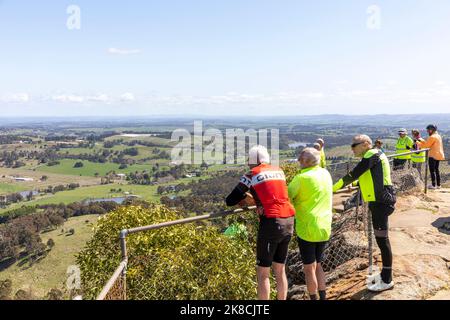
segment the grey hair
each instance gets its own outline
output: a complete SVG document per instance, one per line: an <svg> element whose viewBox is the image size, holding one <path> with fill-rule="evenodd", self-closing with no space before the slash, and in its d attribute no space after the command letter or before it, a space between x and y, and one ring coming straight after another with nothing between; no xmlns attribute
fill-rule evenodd
<svg viewBox="0 0 450 320"><path fill-rule="evenodd" d="M363 142L367 142L372 146L373 144L372 139L367 135L361 134L359 135L358 135L353 138L353 142L356 143Z"/></svg>
<svg viewBox="0 0 450 320"><path fill-rule="evenodd" d="M320 161L321 156L319 151L314 148L306 148L301 151L301 152L298 159L299 161L303 161L306 165L306 167L312 167L317 165L321 162Z"/></svg>

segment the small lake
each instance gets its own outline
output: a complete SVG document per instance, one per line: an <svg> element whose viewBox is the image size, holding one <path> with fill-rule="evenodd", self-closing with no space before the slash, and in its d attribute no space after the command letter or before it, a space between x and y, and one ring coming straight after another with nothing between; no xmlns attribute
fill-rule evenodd
<svg viewBox="0 0 450 320"><path fill-rule="evenodd" d="M85 203L89 204L90 203L107 202L114 202L118 204L122 204L127 198L128 197L114 197L112 198L101 198L91 199L85 200Z"/></svg>
<svg viewBox="0 0 450 320"><path fill-rule="evenodd" d="M39 192L38 191L34 191L28 190L30 191L25 191L19 192L20 195L25 198L26 197L31 193L29 192L31 192L33 196L39 195Z"/></svg>
<svg viewBox="0 0 450 320"><path fill-rule="evenodd" d="M157 135L155 134L122 134L119 136L124 137L132 138L147 137L153 137Z"/></svg>

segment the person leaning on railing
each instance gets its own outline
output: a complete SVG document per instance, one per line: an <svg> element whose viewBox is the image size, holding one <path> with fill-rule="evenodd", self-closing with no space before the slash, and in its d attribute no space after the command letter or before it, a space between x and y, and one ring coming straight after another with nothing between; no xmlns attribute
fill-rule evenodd
<svg viewBox="0 0 450 320"><path fill-rule="evenodd" d="M272 265L277 283L277 298L284 301L287 297L288 285L285 268L288 252L289 243L293 234L295 209L289 201L285 175L281 168L270 164L270 157L267 149L263 146L258 145L250 149L248 163L251 171L242 176L239 183L226 198L226 205L231 206L239 204L246 206L256 204L259 217L259 226L257 240L257 260L258 300L270 300L270 269Z"/></svg>
<svg viewBox="0 0 450 320"><path fill-rule="evenodd" d="M398 133L399 137L396 144L396 154L401 154L406 153L412 149L414 144L414 142L407 134L407 130L403 128L398 131ZM411 160L411 155L409 154L405 154L407 155L396 156L394 159L393 166L393 170L400 170L404 169L407 162Z"/></svg>
<svg viewBox="0 0 450 320"><path fill-rule="evenodd" d="M324 271L322 267L323 254L331 235L332 215L332 205L333 187L331 175L326 169L320 167L320 152L313 148L305 148L300 154L298 160L302 169L298 175L294 177L288 187L289 197L294 206L296 211L295 226L299 248L300 256L304 266L304 270L307 288L311 300L317 300L317 291L321 300L326 300L326 279Z"/></svg>
<svg viewBox="0 0 450 320"><path fill-rule="evenodd" d="M327 166L326 157L324 147L325 147L325 143L324 139L320 138L316 140L316 143L319 144L319 148L316 148L315 144L314 146L320 153L320 165L322 168L326 168Z"/></svg>
<svg viewBox="0 0 450 320"><path fill-rule="evenodd" d="M392 252L388 235L388 217L394 212L396 200L395 192L392 185L389 161L385 154L381 153L378 149L372 147L372 140L366 135L359 135L354 137L351 147L355 157L363 158L352 171L341 179L334 185L333 190L335 192L358 179L360 188L364 201L369 203L369 208L372 214L372 222L376 241L381 252L383 268L381 274L375 277L375 284L367 286L370 291L379 292L393 288L394 284L392 277Z"/></svg>
<svg viewBox="0 0 450 320"><path fill-rule="evenodd" d="M431 189L440 189L441 185L441 179L439 169L439 162L445 160L442 138L437 131L437 125L428 125L426 129L430 137L425 141L417 143L420 148L423 149L429 148L429 168L432 181L432 185L428 187Z"/></svg>
<svg viewBox="0 0 450 320"><path fill-rule="evenodd" d="M423 152L419 152L411 154L411 158L412 166L417 169L420 175L422 175L422 164L426 162L426 151L421 151ZM412 133L414 144L412 149L415 150L420 150L419 144L417 143L422 142L426 141L422 138L421 137L420 132L418 129L414 129L413 128Z"/></svg>

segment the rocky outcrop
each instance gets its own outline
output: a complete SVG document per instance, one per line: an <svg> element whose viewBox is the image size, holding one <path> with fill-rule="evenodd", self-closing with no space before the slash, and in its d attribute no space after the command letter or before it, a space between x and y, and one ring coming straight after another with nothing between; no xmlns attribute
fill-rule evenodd
<svg viewBox="0 0 450 320"><path fill-rule="evenodd" d="M450 221L450 190L442 189L443 190L429 192L428 195L420 194L399 196L396 212L390 218L390 234L391 244L394 256L393 274L395 283L394 289L389 291L377 294L368 292L366 283L368 272L367 268L356 268L350 269L348 274L329 283L329 299L346 299L401 300L446 299L450 299L450 232L446 229ZM375 265L381 266L381 258L377 250L375 251L374 258ZM297 296L301 295L297 292Z"/></svg>

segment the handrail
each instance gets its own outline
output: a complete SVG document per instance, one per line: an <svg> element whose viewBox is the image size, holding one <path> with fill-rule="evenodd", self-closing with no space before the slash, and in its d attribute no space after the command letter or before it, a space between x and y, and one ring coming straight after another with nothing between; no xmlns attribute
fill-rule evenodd
<svg viewBox="0 0 450 320"><path fill-rule="evenodd" d="M107 283L103 288L99 295L97 296L96 300L104 300L106 296L109 292L115 283L118 277L123 273L127 266L127 261L123 260L116 269L114 273L110 278Z"/></svg>
<svg viewBox="0 0 450 320"><path fill-rule="evenodd" d="M418 153L430 151L430 148L426 148L426 149L415 150L407 152L395 154L386 155L388 159L389 158L395 158L393 157L408 155Z"/></svg>
<svg viewBox="0 0 450 320"><path fill-rule="evenodd" d="M119 277L122 276L125 278L128 261L128 257L126 243L126 239L127 235L153 230L160 229L166 227L190 223L198 221L217 218L222 218L234 214L242 213L254 210L258 207L255 206L250 206L232 210L228 210L194 217L187 218L166 222L145 226L127 229L122 230L119 235L121 247L122 259L121 263L116 269L96 299L99 300L104 300L106 296L113 286Z"/></svg>

